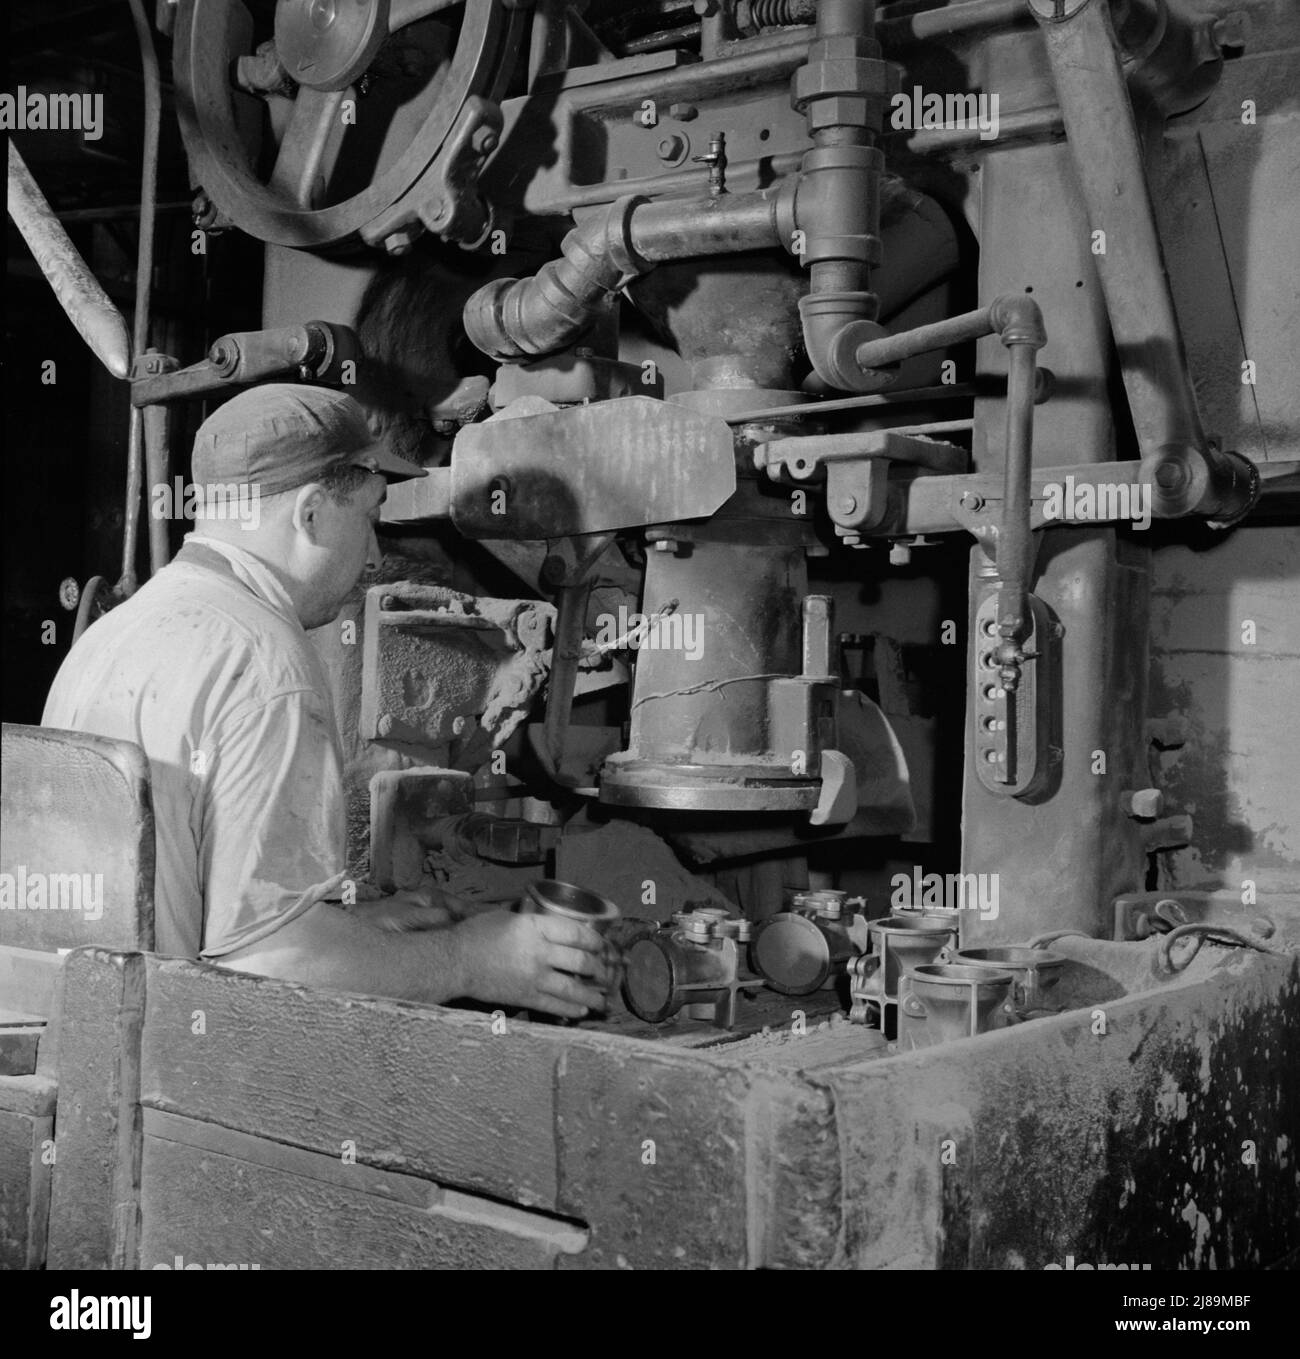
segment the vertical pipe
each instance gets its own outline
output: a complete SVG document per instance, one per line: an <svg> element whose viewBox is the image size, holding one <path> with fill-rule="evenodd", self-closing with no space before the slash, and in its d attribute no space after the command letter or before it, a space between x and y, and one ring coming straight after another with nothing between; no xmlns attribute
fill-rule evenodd
<svg viewBox="0 0 1300 1359"><path fill-rule="evenodd" d="M1023 640L1028 631L1028 594L1032 570L1033 536L1030 526L1030 506L1033 432L1033 398L1036 361L1035 348L1024 342L1010 346L1008 385L1006 451L1003 510L995 559L1002 585L999 597L999 630L1004 640L1016 644Z"/></svg>
<svg viewBox="0 0 1300 1359"><path fill-rule="evenodd" d="M161 116L161 91L157 56L142 0L128 0L141 55L145 103L141 203L132 351L133 359L139 359L147 348L151 299L159 139ZM117 591L123 598L134 593L137 582L135 562L144 471L144 413L132 407L129 426L127 496L124 519L123 568Z"/></svg>
<svg viewBox="0 0 1300 1359"><path fill-rule="evenodd" d="M163 403L143 407L144 463L150 488L167 484L169 480L170 458L171 407ZM150 513L148 527L151 574L155 574L169 562L170 550L168 520ZM146 502L151 498L146 494Z"/></svg>
<svg viewBox="0 0 1300 1359"><path fill-rule="evenodd" d="M556 774L561 773L566 734L570 721L588 601L592 583L589 576L575 584L564 585L559 591L554 643L544 720L544 732L546 749Z"/></svg>

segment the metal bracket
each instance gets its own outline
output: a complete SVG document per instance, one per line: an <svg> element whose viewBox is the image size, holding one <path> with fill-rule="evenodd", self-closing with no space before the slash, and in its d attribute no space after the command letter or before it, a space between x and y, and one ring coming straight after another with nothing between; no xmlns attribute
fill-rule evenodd
<svg viewBox="0 0 1300 1359"><path fill-rule="evenodd" d="M500 106L480 96L469 96L464 103L438 153L418 183L418 188L393 204L389 210L366 225L361 235L369 245L379 245L394 237L407 248L423 228L470 251L479 248L489 237L495 223L491 206L478 193L478 180L487 160L498 145L503 122Z"/></svg>
<svg viewBox="0 0 1300 1359"><path fill-rule="evenodd" d="M857 434L795 437L772 440L755 446L754 454L757 465L766 469L770 477L796 482L825 479L828 512L840 536L867 533L879 527L887 516L890 463L896 462L933 473L950 473L966 469L969 454L959 446L895 430L880 430Z"/></svg>
<svg viewBox="0 0 1300 1359"><path fill-rule="evenodd" d="M999 590L989 590L976 611L972 653L973 757L980 782L994 795L1034 798L1048 787L1059 761L1052 745L1052 696L1055 683L1057 626L1046 604L1035 596L1028 595L1030 628L1023 642L1024 663L1019 667L1019 680L1015 689L1004 688L997 659Z"/></svg>

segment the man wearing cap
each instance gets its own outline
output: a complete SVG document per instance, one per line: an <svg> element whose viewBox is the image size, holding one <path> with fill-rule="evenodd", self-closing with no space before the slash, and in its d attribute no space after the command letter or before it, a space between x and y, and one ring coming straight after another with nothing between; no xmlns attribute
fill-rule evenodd
<svg viewBox="0 0 1300 1359"><path fill-rule="evenodd" d="M426 474L374 441L361 408L350 396L325 389L276 384L251 389L226 402L197 432L192 462L197 523L174 561L85 633L58 671L41 724L136 742L149 758L156 831L155 927L158 952L326 987L432 1002L468 998L576 1017L601 1006L613 974L602 941L589 926L558 917L490 911L457 921L418 892L344 907L346 833L341 751L326 674L305 632L333 621L364 571L381 562L375 527L388 482Z"/></svg>

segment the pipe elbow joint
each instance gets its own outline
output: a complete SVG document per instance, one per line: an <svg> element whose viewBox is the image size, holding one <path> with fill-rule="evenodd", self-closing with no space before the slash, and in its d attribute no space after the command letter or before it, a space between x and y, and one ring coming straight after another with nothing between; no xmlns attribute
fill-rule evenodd
<svg viewBox="0 0 1300 1359"><path fill-rule="evenodd" d="M1009 294L998 297L989 307L990 323L1004 346L1027 345L1037 350L1045 346L1047 337L1041 310L1033 299L1023 294Z"/></svg>
<svg viewBox="0 0 1300 1359"><path fill-rule="evenodd" d="M805 347L816 375L832 389L862 393L877 391L894 382L895 373L891 370L862 368L856 358L859 347L887 335L886 329L870 318L877 302L873 294L864 292L809 293L799 303Z"/></svg>
<svg viewBox="0 0 1300 1359"><path fill-rule="evenodd" d="M649 267L633 248L631 218L635 209L649 200L627 195L572 229L562 240L562 257L545 264L532 279L496 279L474 293L464 307L464 327L471 342L488 356L502 362L541 357L567 347L590 325L607 296Z"/></svg>

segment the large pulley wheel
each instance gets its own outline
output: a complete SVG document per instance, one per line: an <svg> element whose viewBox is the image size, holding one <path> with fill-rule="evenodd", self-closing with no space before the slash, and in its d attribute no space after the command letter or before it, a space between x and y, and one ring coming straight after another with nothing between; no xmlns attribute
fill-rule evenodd
<svg viewBox="0 0 1300 1359"><path fill-rule="evenodd" d="M256 16L238 0L181 0L173 49L178 112L191 170L220 217L265 242L306 249L332 248L356 238L400 252L425 225L439 231L456 219L456 203L440 200L437 192L464 185L464 157L483 157L495 146L496 106L518 44L523 16L494 0L277 0L273 36L258 44L259 19L265 36L266 6ZM373 134L385 111L376 114L373 83L383 94L386 56L388 73L400 68L403 54L416 53L416 93L394 112L405 118L381 144ZM419 72L417 36L428 33L427 19L450 45L427 72ZM266 73L258 90L235 77L251 62ZM260 153L248 127L265 124ZM461 158L448 176L448 154ZM369 178L358 190L358 171ZM464 241L466 232L443 232Z"/></svg>

